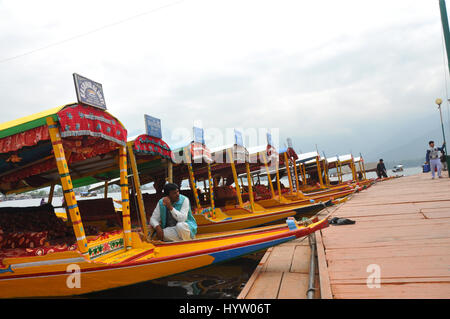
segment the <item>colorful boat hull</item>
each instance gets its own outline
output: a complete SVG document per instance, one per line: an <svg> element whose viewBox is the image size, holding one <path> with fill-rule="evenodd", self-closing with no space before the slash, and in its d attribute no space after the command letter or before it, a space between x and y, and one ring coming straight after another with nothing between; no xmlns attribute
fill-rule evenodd
<svg viewBox="0 0 450 319"><path fill-rule="evenodd" d="M99 259L88 262L76 252L53 253L46 256L4 260L7 265L0 274L0 298L23 297L44 297L77 295L130 285L155 279L222 262L248 254L301 237L328 226L328 220L324 219L304 227L292 219L288 219L286 224L263 227L251 230L224 233L213 236L204 236L192 241L184 242L152 244L142 243L142 247L119 252L104 256Z"/></svg>

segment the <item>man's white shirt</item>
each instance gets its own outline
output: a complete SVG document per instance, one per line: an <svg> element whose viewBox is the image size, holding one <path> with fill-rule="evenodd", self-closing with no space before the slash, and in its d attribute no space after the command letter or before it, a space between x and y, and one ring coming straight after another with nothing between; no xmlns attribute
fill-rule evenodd
<svg viewBox="0 0 450 319"><path fill-rule="evenodd" d="M189 209L189 200L185 199L180 210L173 208L170 212L175 220L178 222L184 222L187 220ZM161 221L160 210L159 201L158 203L154 210L150 220L150 223L153 228L156 228L156 226L160 225ZM169 210L166 207L167 211Z"/></svg>

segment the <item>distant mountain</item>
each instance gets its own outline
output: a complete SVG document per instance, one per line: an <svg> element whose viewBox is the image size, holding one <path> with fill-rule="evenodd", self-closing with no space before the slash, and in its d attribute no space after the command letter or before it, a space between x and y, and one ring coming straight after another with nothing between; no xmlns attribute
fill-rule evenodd
<svg viewBox="0 0 450 319"><path fill-rule="evenodd" d="M440 147L443 143L442 130L439 124L439 117L436 121L434 117L421 120L422 123L416 122L404 127L393 133L391 138L387 139L384 143L373 147L373 151L363 155L368 161L377 161L382 157L385 163L403 164L408 163L415 166L420 165L425 161L425 156L429 141L434 140L436 145ZM445 127L446 138L449 136L448 128Z"/></svg>

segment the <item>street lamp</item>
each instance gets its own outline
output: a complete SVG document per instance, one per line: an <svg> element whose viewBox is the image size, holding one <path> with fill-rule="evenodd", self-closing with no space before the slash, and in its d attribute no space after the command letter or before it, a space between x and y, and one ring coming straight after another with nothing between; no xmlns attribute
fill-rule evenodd
<svg viewBox="0 0 450 319"><path fill-rule="evenodd" d="M440 113L441 129L442 127L443 138L445 149L445 156L447 164L447 171L449 174L449 179L450 177L450 156L448 156L447 149L447 145L446 145L444 129L442 117L442 113L441 109L442 99L438 98L437 98L435 102L438 106L438 108Z"/></svg>

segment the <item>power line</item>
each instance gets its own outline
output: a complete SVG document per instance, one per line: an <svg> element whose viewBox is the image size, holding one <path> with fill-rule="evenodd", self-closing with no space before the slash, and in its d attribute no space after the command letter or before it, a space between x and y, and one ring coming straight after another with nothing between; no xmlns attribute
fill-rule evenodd
<svg viewBox="0 0 450 319"><path fill-rule="evenodd" d="M170 7L177 5L185 0L180 0L163 6L161 6L153 9L133 16L115 22L110 24L105 25L96 29L68 38L64 40L53 43L42 47L25 52L17 55L0 60L0 64L3 63L32 54L36 52L40 51L56 46L78 39L103 30L121 24L125 23L129 21L161 10Z"/></svg>

